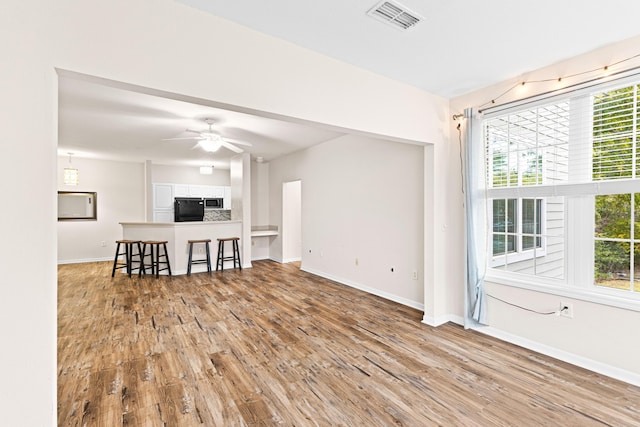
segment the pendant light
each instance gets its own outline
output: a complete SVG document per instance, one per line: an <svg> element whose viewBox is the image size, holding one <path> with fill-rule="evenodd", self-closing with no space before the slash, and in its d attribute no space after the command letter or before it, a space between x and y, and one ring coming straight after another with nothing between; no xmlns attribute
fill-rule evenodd
<svg viewBox="0 0 640 427"><path fill-rule="evenodd" d="M72 167L71 162L71 158L73 153L69 152L69 165L64 168L63 179L63 183L66 185L75 185L75 186L79 185L79 176L78 169Z"/></svg>

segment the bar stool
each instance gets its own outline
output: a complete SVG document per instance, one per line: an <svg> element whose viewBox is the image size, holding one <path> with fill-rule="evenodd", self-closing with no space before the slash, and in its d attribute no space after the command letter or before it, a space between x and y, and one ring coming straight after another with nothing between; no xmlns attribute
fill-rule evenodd
<svg viewBox="0 0 640 427"><path fill-rule="evenodd" d="M228 261L233 260L234 268L236 268L236 262L238 269L242 270L238 245L239 237L232 237L230 238L218 238L218 251L216 265L216 271L225 269L223 267L224 261ZM228 241L232 241L232 249L233 255L225 257L224 254L224 243Z"/></svg>
<svg viewBox="0 0 640 427"><path fill-rule="evenodd" d="M207 263L207 272L211 273L210 247L209 244L211 241L211 239L203 239L201 240L188 240L189 248L189 253L188 264L187 275L191 275L192 264L200 264ZM206 251L206 258L202 259L195 259L197 260L192 259L193 245L200 243L204 243Z"/></svg>
<svg viewBox="0 0 640 427"><path fill-rule="evenodd" d="M168 241L142 241L142 263L143 269L139 273L143 272L146 274L144 267L149 266L151 267L151 274L155 274L158 279L160 271L168 270L169 277L172 275L168 256L167 245ZM151 261L148 265L145 262L145 258L150 255ZM149 254L147 254L147 245L150 249ZM164 254L160 254L161 250L162 247ZM162 264L166 265L161 268Z"/></svg>
<svg viewBox="0 0 640 427"><path fill-rule="evenodd" d="M144 272L144 266L142 260L141 241L137 240L115 240L117 244L112 273L113 278L117 269L126 269L128 276L131 277L134 261L138 263L139 272ZM119 262L119 257L124 256L124 262ZM134 244L137 248L137 253L133 253ZM122 244L124 252L119 252Z"/></svg>

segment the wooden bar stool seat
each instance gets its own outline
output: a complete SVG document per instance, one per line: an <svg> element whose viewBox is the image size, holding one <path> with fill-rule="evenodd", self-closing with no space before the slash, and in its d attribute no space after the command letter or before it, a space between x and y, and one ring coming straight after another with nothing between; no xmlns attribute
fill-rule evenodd
<svg viewBox="0 0 640 427"><path fill-rule="evenodd" d="M151 274L155 274L156 278L160 277L158 272L167 270L170 277L172 274L168 255L167 246L168 241L160 241L148 240L141 242L142 246L142 262L143 270L140 270L140 273L146 273L145 268L147 266L151 267ZM145 260L148 255L151 261L147 264ZM149 252L147 255L147 245L149 248ZM161 253L161 248L164 253Z"/></svg>
<svg viewBox="0 0 640 427"><path fill-rule="evenodd" d="M139 272L144 272L144 266L142 260L141 240L130 240L123 239L114 241L117 245L112 271L112 277L114 277L116 269L125 269L130 278L134 267L134 262L138 263ZM124 260L120 261L118 259L124 255ZM137 253L134 253L134 246L137 250ZM121 245L123 251L121 253Z"/></svg>
<svg viewBox="0 0 640 427"><path fill-rule="evenodd" d="M211 241L211 239L203 239L199 240L188 240L189 248L189 253L188 264L187 275L191 275L192 264L202 264L206 263L207 267L207 272L211 274L211 269L210 248L209 244ZM192 259L193 249L193 244L205 244L206 258L200 259Z"/></svg>
<svg viewBox="0 0 640 427"><path fill-rule="evenodd" d="M234 268L238 267L241 271L242 269L240 259L239 248L238 244L239 238L237 237L232 237L230 238L218 238L218 249L216 265L216 271L223 270L224 262L233 260ZM224 256L224 242L232 241L232 256Z"/></svg>

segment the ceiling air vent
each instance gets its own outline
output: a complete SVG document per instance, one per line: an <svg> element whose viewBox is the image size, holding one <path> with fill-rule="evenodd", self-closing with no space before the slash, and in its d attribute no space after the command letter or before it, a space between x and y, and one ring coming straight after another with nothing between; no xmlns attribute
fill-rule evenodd
<svg viewBox="0 0 640 427"><path fill-rule="evenodd" d="M413 27L424 18L411 11L404 6L394 1L382 1L369 10L367 14L381 21L400 29L407 30Z"/></svg>

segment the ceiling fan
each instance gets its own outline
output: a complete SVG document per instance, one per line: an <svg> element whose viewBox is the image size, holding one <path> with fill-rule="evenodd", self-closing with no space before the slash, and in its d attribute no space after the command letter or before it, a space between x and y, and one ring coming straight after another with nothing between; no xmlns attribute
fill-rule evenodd
<svg viewBox="0 0 640 427"><path fill-rule="evenodd" d="M190 129L186 129L186 132L197 134L197 136L177 138L169 138L164 140L191 140L193 139L198 140L197 146L208 152L217 152L222 146L236 153L241 153L245 150L235 145L249 146L247 147L253 146L249 143L236 141L232 143L213 131L212 127L214 120L209 118L203 119L208 125L209 129L206 131L198 131Z"/></svg>

